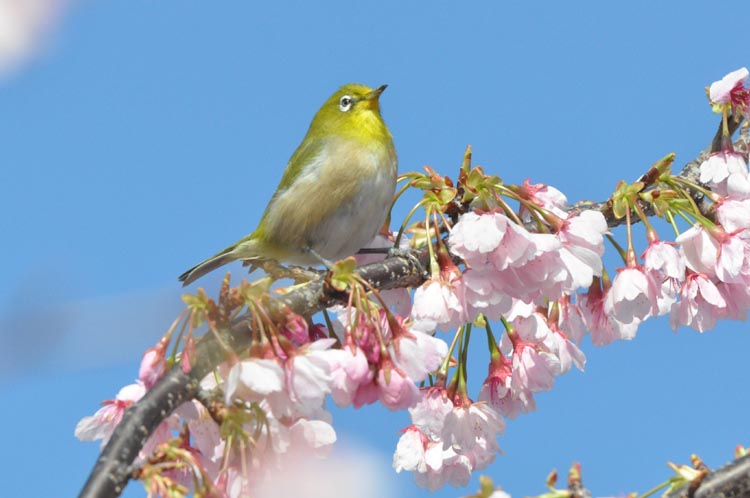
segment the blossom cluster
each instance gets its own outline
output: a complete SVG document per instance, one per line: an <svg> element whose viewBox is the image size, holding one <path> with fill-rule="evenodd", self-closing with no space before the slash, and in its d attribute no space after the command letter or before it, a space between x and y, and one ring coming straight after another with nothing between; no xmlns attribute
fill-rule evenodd
<svg viewBox="0 0 750 498"><path fill-rule="evenodd" d="M465 486L473 472L488 467L500 449L496 438L505 430L505 420L536 409L535 395L552 388L557 376L576 368L583 370L587 359L579 347L587 334L595 346L635 337L641 322L665 314L674 330L684 325L703 332L722 319L745 319L750 308L750 178L746 156L735 151L728 137L700 166L698 185L670 174L671 159L655 166L647 181L619 185L611 200L612 216L569 206L566 197L552 186L529 182L511 187L464 160L458 185L428 169L427 175L411 174L412 186L425 190L425 221L411 225L412 247L429 250L429 278L411 294L403 289L378 292L364 286L354 274L331 269L350 301L329 311L335 318L324 326L290 312L282 325L258 320L254 325L253 347L230 357L202 382L202 389L219 397L220 411L193 400L183 405L160 425L138 457L145 469L154 458L156 448L172 444L190 465L175 465L164 472L171 481L142 479L154 495L167 487L194 488L196 468L211 496L239 497L253 494L270 470L310 456L325 457L337 438L326 402L357 408L377 402L392 410L409 410L411 424L402 430L393 457L394 470L412 472L418 485L434 490L446 484ZM127 407L139 400L164 374L169 362L166 339L144 355L138 382L124 388L94 415L81 420L75 432L79 438L107 442ZM708 93L713 109L723 114L725 134L728 118L748 115L750 93L745 86L750 75L744 67L710 86ZM467 375L468 344L483 329L490 358L486 377L472 389ZM602 261L611 224L627 225L627 248L616 246L624 263L611 277ZM677 233L673 241L662 240L645 215L645 207L668 220ZM238 291L247 307L257 311L260 294L247 284ZM391 234L374 245L410 247L407 238ZM637 245L631 230L635 218L646 226L646 241ZM192 349L186 345L182 358L185 365ZM695 192L704 196L704 205L697 204Z"/></svg>

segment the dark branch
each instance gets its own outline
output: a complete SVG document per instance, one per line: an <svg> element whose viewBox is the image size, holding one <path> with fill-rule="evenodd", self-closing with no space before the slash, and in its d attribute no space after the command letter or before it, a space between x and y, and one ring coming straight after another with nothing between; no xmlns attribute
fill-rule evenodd
<svg viewBox="0 0 750 498"><path fill-rule="evenodd" d="M694 492L690 493L686 485L665 495L665 498L750 498L750 455L746 455L725 465L717 470L706 475Z"/></svg>

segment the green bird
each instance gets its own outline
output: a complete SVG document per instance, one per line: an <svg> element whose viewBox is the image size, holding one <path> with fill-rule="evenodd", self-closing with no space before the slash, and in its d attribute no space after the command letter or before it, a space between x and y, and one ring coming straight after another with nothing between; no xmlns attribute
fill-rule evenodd
<svg viewBox="0 0 750 498"><path fill-rule="evenodd" d="M387 84L374 89L360 84L347 84L338 89L322 106L315 115L304 138L289 160L277 189L269 202L255 231L182 274L179 278L185 286L218 267L236 260L255 262L272 260L300 265L313 265L321 262L338 260L354 254L373 239L387 218L395 190L397 175L397 157L392 137L381 116L379 99Z"/></svg>

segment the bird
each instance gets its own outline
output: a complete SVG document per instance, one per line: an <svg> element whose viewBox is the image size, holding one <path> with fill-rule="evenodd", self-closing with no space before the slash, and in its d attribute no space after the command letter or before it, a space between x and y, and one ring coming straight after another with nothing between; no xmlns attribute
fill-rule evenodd
<svg viewBox="0 0 750 498"><path fill-rule="evenodd" d="M392 136L381 116L379 98L388 85L371 88L361 84L350 83L342 86L330 96L315 114L305 136L288 161L279 184L254 231L248 235L183 273L178 279L186 286L208 273L232 261L240 260L253 264L271 260L303 266L329 263L352 255L372 241L388 217L397 182L398 162Z"/></svg>

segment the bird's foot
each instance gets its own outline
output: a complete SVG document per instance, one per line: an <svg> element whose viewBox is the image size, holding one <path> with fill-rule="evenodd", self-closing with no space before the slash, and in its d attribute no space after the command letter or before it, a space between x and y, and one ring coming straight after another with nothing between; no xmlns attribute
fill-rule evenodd
<svg viewBox="0 0 750 498"><path fill-rule="evenodd" d="M255 261L251 265L250 273L257 268L261 268L264 272L274 280L278 280L287 278L293 280L295 284L307 282L319 276L320 272L313 269L309 269L298 266L285 266L274 260Z"/></svg>
<svg viewBox="0 0 750 498"><path fill-rule="evenodd" d="M323 257L313 249L310 247L308 247L304 250L320 263L325 266L328 271L332 270L333 262Z"/></svg>

